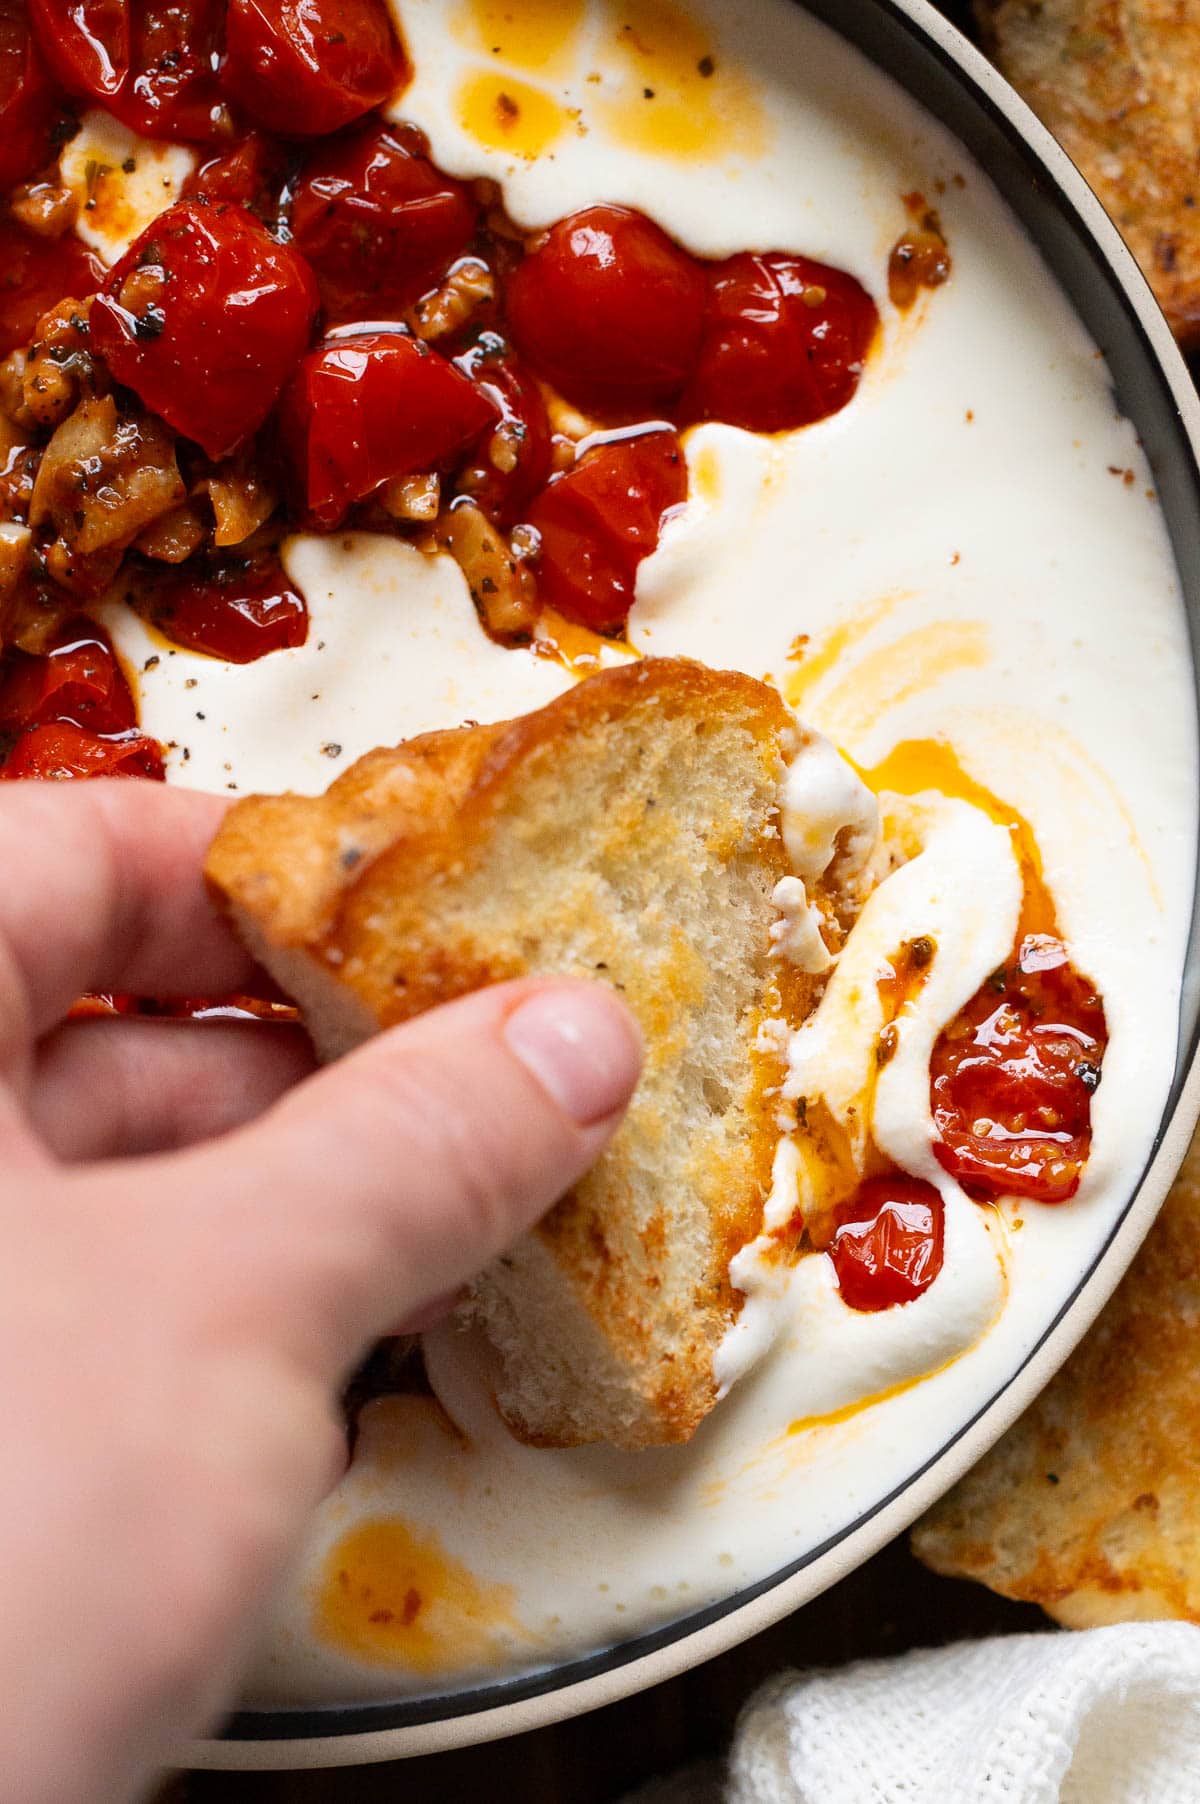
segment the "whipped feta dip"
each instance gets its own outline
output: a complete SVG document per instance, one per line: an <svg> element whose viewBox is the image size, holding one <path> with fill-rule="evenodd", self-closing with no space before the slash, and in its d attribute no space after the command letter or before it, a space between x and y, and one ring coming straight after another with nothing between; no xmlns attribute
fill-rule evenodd
<svg viewBox="0 0 1200 1804"><path fill-rule="evenodd" d="M686 655L772 680L815 732L789 776L781 823L795 872L780 896L779 952L829 980L820 1008L789 1045L788 1097L817 1096L844 1122L863 1099L878 1033L876 970L914 933L937 941L930 978L897 1024L897 1051L870 1091L869 1127L880 1150L939 1189L945 1208L945 1265L924 1296L873 1315L846 1308L823 1255L781 1267L756 1242L734 1260L745 1304L719 1355L725 1398L689 1444L642 1453L519 1446L491 1406L488 1348L446 1326L425 1338L434 1397L396 1396L368 1408L354 1465L317 1514L308 1545L275 1606L248 1689L251 1703L296 1703L439 1692L593 1653L760 1582L838 1534L927 1463L1013 1374L1105 1243L1148 1156L1174 1067L1180 977L1191 906L1197 826L1195 695L1178 580L1151 473L1132 424L1116 411L1106 364L981 169L895 85L789 0L693 0L679 18L709 49L718 74L703 144L630 129L624 91L630 68L608 0L529 8L550 22L541 60L479 34L487 7L458 0L403 0L399 11L417 75L396 110L425 130L440 168L500 183L509 214L533 230L601 198L642 208L697 255L770 248L822 258L857 275L880 303L882 334L852 405L816 427L771 438L707 424L685 434L690 498L640 572L628 653ZM217 791L320 790L362 752L435 727L501 719L541 705L576 679L562 664L485 638L457 564L382 538L348 534L291 540L284 557L311 610L308 643L243 667L168 647L123 607L106 621L138 685L144 730L168 743L168 780ZM933 1040L1013 943L1021 887L1010 836L968 800L930 790L898 800L871 778L901 748L945 741L966 771L1030 822L1072 958L1102 992L1110 1033L1083 1187L1066 1207L972 1204L932 1158L928 1087ZM338 1548L383 1524L479 1601L469 1634L448 1590L419 1659L399 1640L364 1651L326 1632L320 1595ZM904 839L907 860L878 885L835 963L808 906L808 886L834 855L869 858L877 788L887 834ZM914 191L937 206L954 263L951 280L903 315L887 302L886 263ZM481 139L470 99L496 79L538 100L544 141L536 151ZM764 1229L803 1203L809 1173L795 1137L781 1137ZM173 194L188 170L164 156L159 178Z"/></svg>

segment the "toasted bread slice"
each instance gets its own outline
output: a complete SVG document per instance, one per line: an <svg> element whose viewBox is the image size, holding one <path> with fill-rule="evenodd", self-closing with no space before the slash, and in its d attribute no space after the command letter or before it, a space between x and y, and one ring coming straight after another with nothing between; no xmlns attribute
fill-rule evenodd
<svg viewBox="0 0 1200 1804"><path fill-rule="evenodd" d="M1066 149L1120 229L1181 343L1188 349L1200 348L1200 12L1175 0L975 0L983 43L1005 74Z"/></svg>
<svg viewBox="0 0 1200 1804"><path fill-rule="evenodd" d="M771 955L772 891L789 869L779 830L779 781L796 736L792 718L774 690L747 677L673 660L650 660L595 675L540 711L509 723L432 734L364 758L321 798L251 798L233 808L208 857L208 879L252 950L302 1008L320 1055L333 1058L369 1034L490 981L543 973L610 982L638 1016L648 1049L644 1077L622 1130L589 1176L476 1285L472 1309L503 1356L499 1408L517 1435L535 1444L570 1445L605 1439L629 1448L688 1439L716 1399L712 1356L741 1303L728 1278L730 1256L759 1231L775 1142L780 1059L760 1030L769 1017L801 1021L816 1001L816 982Z"/></svg>
<svg viewBox="0 0 1200 1804"><path fill-rule="evenodd" d="M1131 1270L1084 1342L1038 1400L975 1469L916 1526L912 1543L918 1556L940 1573L977 1579L1005 1596L1039 1604L1057 1621L1075 1629L1137 1619L1200 1619L1200 1156L1198 1139Z"/></svg>

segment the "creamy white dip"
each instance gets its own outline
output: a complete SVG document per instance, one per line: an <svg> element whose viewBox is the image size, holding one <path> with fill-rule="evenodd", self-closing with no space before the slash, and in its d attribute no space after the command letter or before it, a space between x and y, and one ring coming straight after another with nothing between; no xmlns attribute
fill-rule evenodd
<svg viewBox="0 0 1200 1804"><path fill-rule="evenodd" d="M930 1152L928 1061L934 1037L1011 947L1021 889L1008 835L961 799L907 803L922 849L873 896L836 969L820 1013L792 1045L790 1094L820 1094L835 1113L862 1091L878 1032L875 976L906 937L931 934L939 954L874 1093L873 1131L882 1150L941 1189L947 1211L944 1272L918 1301L871 1316L844 1307L822 1256L782 1274L747 1248L736 1264L749 1301L721 1356L729 1395L688 1446L642 1453L531 1450L512 1441L489 1402L487 1350L447 1328L427 1337L429 1376L458 1433L425 1398L393 1399L368 1411L355 1465L322 1510L266 1636L251 1689L256 1701L322 1700L437 1690L586 1653L701 1607L783 1567L854 1521L921 1467L1016 1369L1103 1244L1146 1160L1171 1077L1196 838L1195 704L1179 587L1150 474L1132 426L1115 411L1106 366L980 168L897 87L787 0L698 0L689 10L716 63L709 143L680 158L627 124L631 55L608 0L527 8L546 25L543 48L516 69L502 28L489 46L481 19L507 9L404 0L403 23L418 74L399 110L424 128L444 169L501 181L508 210L532 228L601 198L640 206L698 254L754 248L803 252L851 269L880 301L884 335L854 403L824 424L774 440L711 424L687 435L692 498L641 573L630 638L642 652L686 654L774 679L806 718L861 767L876 766L899 741L945 736L967 770L1031 822L1074 961L1102 990L1110 1034L1084 1187L1068 1206L977 1209L939 1169ZM293 540L286 558L312 609L309 644L241 669L166 649L124 610L110 620L118 645L139 669L146 730L172 742L170 780L216 789L318 789L366 749L435 726L498 718L539 705L572 680L559 666L485 639L456 566L379 539ZM490 1600L470 1624L448 1588L412 1658L343 1646L316 1624L325 1561L343 1536L376 1518L396 1523ZM885 267L913 190L939 208L954 263L952 280L903 317L887 305ZM551 136L537 158L483 145L466 93L499 79L541 101ZM800 882L815 855L810 765L784 814ZM771 1211L787 1212L803 1175L789 1141L778 1158Z"/></svg>

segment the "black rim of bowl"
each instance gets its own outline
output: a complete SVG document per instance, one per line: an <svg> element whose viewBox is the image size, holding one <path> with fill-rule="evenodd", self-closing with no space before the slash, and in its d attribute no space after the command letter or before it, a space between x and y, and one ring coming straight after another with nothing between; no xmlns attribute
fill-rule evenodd
<svg viewBox="0 0 1200 1804"><path fill-rule="evenodd" d="M1107 361L1118 406L1138 427L1150 464L1177 561L1188 618L1194 667L1200 664L1200 481L1196 456L1165 370L1110 257L1023 129L1020 104L1006 111L975 77L972 48L931 11L928 26L896 0L798 0L807 10L867 56L954 133L989 176L1034 243ZM1087 1286L1104 1248L1020 1366L939 1449L898 1487L817 1547L762 1580L701 1611L599 1653L506 1680L426 1697L241 1711L224 1728L225 1741L262 1742L360 1736L477 1715L580 1684L679 1642L761 1597L819 1560L890 1506L959 1441L1025 1369ZM1194 908L1181 1010L1176 1070L1154 1151L1178 1103L1183 1081L1196 1049L1200 990L1200 927ZM1141 1178L1105 1243L1110 1244L1142 1184ZM1146 290L1138 299L1153 309Z"/></svg>

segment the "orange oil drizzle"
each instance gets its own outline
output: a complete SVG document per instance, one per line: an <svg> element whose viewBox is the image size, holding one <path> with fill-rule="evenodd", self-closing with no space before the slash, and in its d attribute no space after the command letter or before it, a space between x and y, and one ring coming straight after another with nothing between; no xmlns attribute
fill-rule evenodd
<svg viewBox="0 0 1200 1804"><path fill-rule="evenodd" d="M566 110L541 89L514 76L485 69L468 78L459 91L458 116L463 129L485 148L507 152L530 161L545 153L561 135L569 122Z"/></svg>
<svg viewBox="0 0 1200 1804"><path fill-rule="evenodd" d="M604 649L615 643L623 653L634 659L640 658L641 653L624 641L608 641L585 626L569 621L552 609L546 609L539 618L533 643L534 653L560 664L581 680L602 668Z"/></svg>
<svg viewBox="0 0 1200 1804"><path fill-rule="evenodd" d="M1045 881L1042 857L1032 825L1020 812L970 775L949 743L941 738L902 741L878 764L870 768L855 766L864 782L877 794L884 790L911 797L929 790L972 804L997 824L1009 829L1023 882L1023 898L1017 940L1031 933L1058 934L1054 900Z"/></svg>
<svg viewBox="0 0 1200 1804"><path fill-rule="evenodd" d="M578 48L581 28L587 19L587 0L470 0L459 9L452 26L455 36L478 52L502 61L509 67L531 75L551 75L569 67Z"/></svg>
<svg viewBox="0 0 1200 1804"><path fill-rule="evenodd" d="M433 1532L415 1530L398 1517L364 1521L339 1538L325 1560L314 1611L315 1628L323 1640L359 1660L399 1665L428 1676L452 1672L465 1664L494 1658L500 1642L522 1634L513 1612L514 1594L511 1587L484 1583L446 1552Z"/></svg>
<svg viewBox="0 0 1200 1804"><path fill-rule="evenodd" d="M617 98L599 102L598 114L616 141L660 157L708 161L732 155L743 159L761 154L768 137L767 123L760 101L734 59L725 55L699 22L671 0L602 0L601 65L607 77L615 76L620 84Z"/></svg>
<svg viewBox="0 0 1200 1804"><path fill-rule="evenodd" d="M453 17L453 35L492 65L467 75L459 92L458 115L463 128L486 147L533 159L548 150L569 126L584 133L592 120L615 142L661 158L694 161L752 157L761 154L769 136L768 120L754 86L735 58L724 53L701 22L669 0L547 0L466 0Z"/></svg>
<svg viewBox="0 0 1200 1804"><path fill-rule="evenodd" d="M826 635L818 649L810 650L811 640L804 634L793 641L790 657L793 667L784 679L782 687L786 702L800 713L808 696L838 665L848 652L859 643L903 601L909 597L903 592L887 594L860 605Z"/></svg>

